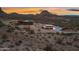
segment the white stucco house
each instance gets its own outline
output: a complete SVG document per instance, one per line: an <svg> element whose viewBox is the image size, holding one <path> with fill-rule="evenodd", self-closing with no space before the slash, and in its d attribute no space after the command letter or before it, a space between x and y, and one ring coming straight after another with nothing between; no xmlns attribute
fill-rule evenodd
<svg viewBox="0 0 79 59"><path fill-rule="evenodd" d="M42 28L49 31L56 32L62 32L62 27L53 25L51 25L47 24L42 27Z"/></svg>

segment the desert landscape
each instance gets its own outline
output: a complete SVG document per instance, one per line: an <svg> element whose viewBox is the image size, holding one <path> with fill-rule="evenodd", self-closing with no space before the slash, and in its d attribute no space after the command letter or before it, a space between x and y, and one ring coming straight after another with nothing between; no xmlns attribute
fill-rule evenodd
<svg viewBox="0 0 79 59"><path fill-rule="evenodd" d="M35 14L19 14L15 12L14 14L14 12L9 14L3 10L5 8L0 8L0 51L79 51L79 15L60 15L54 14L50 12L47 10L43 10L38 14L39 13ZM70 9L68 10L74 11L74 9Z"/></svg>

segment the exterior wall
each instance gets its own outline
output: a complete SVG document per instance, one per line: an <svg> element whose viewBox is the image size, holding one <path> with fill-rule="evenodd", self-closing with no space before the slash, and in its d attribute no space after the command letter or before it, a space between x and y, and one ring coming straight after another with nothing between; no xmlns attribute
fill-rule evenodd
<svg viewBox="0 0 79 59"><path fill-rule="evenodd" d="M53 25L45 25L41 28L46 29L53 29Z"/></svg>

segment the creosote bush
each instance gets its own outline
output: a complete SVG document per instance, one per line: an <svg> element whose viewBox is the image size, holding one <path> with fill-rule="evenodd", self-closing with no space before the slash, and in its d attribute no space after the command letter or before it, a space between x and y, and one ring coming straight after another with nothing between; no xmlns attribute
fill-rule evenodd
<svg viewBox="0 0 79 59"><path fill-rule="evenodd" d="M29 34L34 34L35 33L34 30L29 30Z"/></svg>
<svg viewBox="0 0 79 59"><path fill-rule="evenodd" d="M6 39L8 38L7 35L5 35L5 34L1 36L0 40L0 44L2 44L6 42L10 42Z"/></svg>
<svg viewBox="0 0 79 59"><path fill-rule="evenodd" d="M1 21L0 22L0 27L2 27L6 25Z"/></svg>
<svg viewBox="0 0 79 59"><path fill-rule="evenodd" d="M3 34L1 38L3 39L7 39L8 38L6 34L4 34L4 36Z"/></svg>

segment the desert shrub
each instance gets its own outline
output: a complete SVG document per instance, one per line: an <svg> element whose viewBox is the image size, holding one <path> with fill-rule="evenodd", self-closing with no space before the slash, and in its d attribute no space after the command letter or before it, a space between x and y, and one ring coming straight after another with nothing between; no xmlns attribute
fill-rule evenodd
<svg viewBox="0 0 79 59"><path fill-rule="evenodd" d="M20 28L16 26L15 28L18 30L20 30Z"/></svg>
<svg viewBox="0 0 79 59"><path fill-rule="evenodd" d="M69 45L72 45L72 42L65 42Z"/></svg>
<svg viewBox="0 0 79 59"><path fill-rule="evenodd" d="M7 39L8 38L6 34L4 34L4 36L3 34L1 38L3 39Z"/></svg>
<svg viewBox="0 0 79 59"><path fill-rule="evenodd" d="M15 29L11 27L10 27L5 31L9 32L13 32Z"/></svg>
<svg viewBox="0 0 79 59"><path fill-rule="evenodd" d="M21 44L17 42L16 41L15 45L18 46Z"/></svg>
<svg viewBox="0 0 79 59"><path fill-rule="evenodd" d="M0 44L3 44L3 39L0 39Z"/></svg>
<svg viewBox="0 0 79 59"><path fill-rule="evenodd" d="M31 34L34 34L35 33L34 30L29 30L30 35Z"/></svg>
<svg viewBox="0 0 79 59"><path fill-rule="evenodd" d="M76 36L72 39L75 41L79 41L78 36Z"/></svg>
<svg viewBox="0 0 79 59"><path fill-rule="evenodd" d="M0 22L0 27L2 27L6 25L1 21Z"/></svg>
<svg viewBox="0 0 79 59"><path fill-rule="evenodd" d="M28 37L28 35L24 35L27 37Z"/></svg>
<svg viewBox="0 0 79 59"><path fill-rule="evenodd" d="M42 29L38 29L39 33L41 30Z"/></svg>
<svg viewBox="0 0 79 59"><path fill-rule="evenodd" d="M62 44L62 40L58 39L56 43L61 44Z"/></svg>
<svg viewBox="0 0 79 59"><path fill-rule="evenodd" d="M62 33L61 35L71 36L75 34L76 33Z"/></svg>
<svg viewBox="0 0 79 59"><path fill-rule="evenodd" d="M22 41L21 40L18 41L21 45Z"/></svg>
<svg viewBox="0 0 79 59"><path fill-rule="evenodd" d="M17 33L19 32L15 32L15 35L19 34Z"/></svg>
<svg viewBox="0 0 79 59"><path fill-rule="evenodd" d="M21 40L17 42L15 42L15 45L17 46L21 45L22 41Z"/></svg>
<svg viewBox="0 0 79 59"><path fill-rule="evenodd" d="M7 47L12 48L14 47L14 45L10 45Z"/></svg>
<svg viewBox="0 0 79 59"><path fill-rule="evenodd" d="M73 45L78 48L79 48L79 45Z"/></svg>
<svg viewBox="0 0 79 59"><path fill-rule="evenodd" d="M51 36L48 36L48 38L51 38Z"/></svg>
<svg viewBox="0 0 79 59"><path fill-rule="evenodd" d="M54 34L55 33L51 33L52 37Z"/></svg>
<svg viewBox="0 0 79 59"><path fill-rule="evenodd" d="M34 36L30 36L30 38L34 38Z"/></svg>
<svg viewBox="0 0 79 59"><path fill-rule="evenodd" d="M5 35L1 35L3 36L0 38L0 44L3 44L5 42L10 41L6 39L9 38Z"/></svg>
<svg viewBox="0 0 79 59"><path fill-rule="evenodd" d="M48 45L42 50L47 51L52 51L53 50L51 45Z"/></svg>

